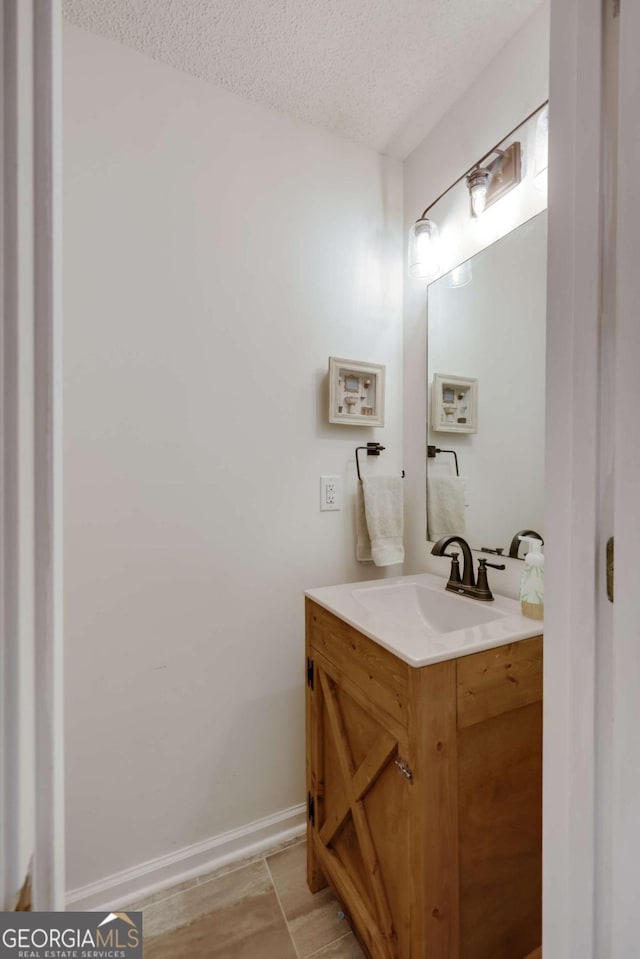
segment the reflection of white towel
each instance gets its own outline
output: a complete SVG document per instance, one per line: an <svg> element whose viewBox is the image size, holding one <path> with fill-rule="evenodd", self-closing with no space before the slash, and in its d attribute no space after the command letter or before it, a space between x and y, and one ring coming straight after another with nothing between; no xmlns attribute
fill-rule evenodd
<svg viewBox="0 0 640 959"><path fill-rule="evenodd" d="M372 563L371 547L371 543L366 520L364 500L364 496L362 488L362 483L358 480L356 492L356 559L361 562Z"/></svg>
<svg viewBox="0 0 640 959"><path fill-rule="evenodd" d="M429 475L427 481L427 502L428 536L430 541L436 541L446 535L464 535L466 530L465 511L465 478L454 476L433 476Z"/></svg>
<svg viewBox="0 0 640 959"><path fill-rule="evenodd" d="M371 544L371 557L376 566L391 565L404 562L402 480L400 476L375 476L366 478L362 481L366 522Z"/></svg>

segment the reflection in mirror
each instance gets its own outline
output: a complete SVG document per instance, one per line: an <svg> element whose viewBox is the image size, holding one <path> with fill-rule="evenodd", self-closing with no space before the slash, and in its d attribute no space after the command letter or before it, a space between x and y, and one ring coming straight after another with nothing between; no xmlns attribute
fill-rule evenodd
<svg viewBox="0 0 640 959"><path fill-rule="evenodd" d="M535 530L544 538L544 433L547 215L545 210L428 287L428 426L427 495L428 539L434 541L447 534L461 534L474 548L504 551L509 556L513 537L520 531Z"/></svg>

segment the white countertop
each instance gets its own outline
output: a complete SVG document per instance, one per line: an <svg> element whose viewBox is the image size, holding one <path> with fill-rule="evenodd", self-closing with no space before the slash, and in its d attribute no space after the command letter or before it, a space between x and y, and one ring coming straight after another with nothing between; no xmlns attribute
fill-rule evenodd
<svg viewBox="0 0 640 959"><path fill-rule="evenodd" d="M493 602L484 602L446 591L446 580L431 574L425 573L414 575L340 585L307 590L305 595L413 667L418 667L464 656L542 634L543 622L522 616L519 602L496 595Z"/></svg>

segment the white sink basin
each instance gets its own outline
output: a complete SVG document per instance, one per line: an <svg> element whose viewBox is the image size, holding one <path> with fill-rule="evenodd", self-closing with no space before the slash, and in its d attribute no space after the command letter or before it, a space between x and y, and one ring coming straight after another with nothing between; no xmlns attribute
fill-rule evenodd
<svg viewBox="0 0 640 959"><path fill-rule="evenodd" d="M483 602L462 597L445 591L440 583L435 587L417 582L397 582L393 584L353 589L353 598L367 610L406 625L422 627L433 635L440 635L487 623L507 615L504 610L495 607L495 602Z"/></svg>
<svg viewBox="0 0 640 959"><path fill-rule="evenodd" d="M412 666L422 666L470 654L541 634L543 630L543 623L522 617L519 602L494 594L494 601L484 602L445 591L446 581L431 574L410 576L327 587L306 591L307 596Z"/></svg>

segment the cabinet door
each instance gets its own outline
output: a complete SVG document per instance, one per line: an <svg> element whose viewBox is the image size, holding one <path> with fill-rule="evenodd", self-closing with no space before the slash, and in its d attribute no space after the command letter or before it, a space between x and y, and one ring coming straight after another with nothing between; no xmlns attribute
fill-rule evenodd
<svg viewBox="0 0 640 959"><path fill-rule="evenodd" d="M308 688L309 746L309 789L313 804L313 821L309 830L309 873L313 889L313 879L321 869L343 903L348 903L348 912L356 933L372 959L406 959L410 956L408 895L409 837L408 833L410 781L400 767L402 759L402 734L397 723L340 670L313 649L313 689Z"/></svg>

